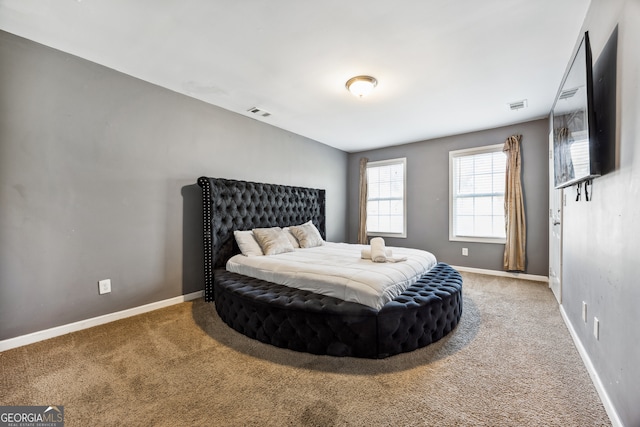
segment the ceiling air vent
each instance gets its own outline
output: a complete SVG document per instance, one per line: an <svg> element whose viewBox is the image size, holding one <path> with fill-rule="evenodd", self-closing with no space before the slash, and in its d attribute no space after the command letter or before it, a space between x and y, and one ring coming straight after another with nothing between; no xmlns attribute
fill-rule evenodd
<svg viewBox="0 0 640 427"><path fill-rule="evenodd" d="M264 117L267 117L271 115L272 114L268 112L260 109L256 107L253 107L248 110L246 110L250 113Z"/></svg>
<svg viewBox="0 0 640 427"><path fill-rule="evenodd" d="M522 109L527 107L527 99L515 102L513 102L508 104L511 111Z"/></svg>
<svg viewBox="0 0 640 427"><path fill-rule="evenodd" d="M559 99L568 99L572 97L576 94L579 89L579 87L571 89L569 89L565 90L560 93Z"/></svg>

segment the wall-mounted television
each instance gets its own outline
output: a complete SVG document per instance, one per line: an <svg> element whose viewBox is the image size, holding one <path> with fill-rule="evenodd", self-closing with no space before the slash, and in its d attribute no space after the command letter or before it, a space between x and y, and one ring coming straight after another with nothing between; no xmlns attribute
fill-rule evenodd
<svg viewBox="0 0 640 427"><path fill-rule="evenodd" d="M601 152L596 129L594 106L592 56L588 33L586 32L564 77L551 112L551 116L554 147L554 166L555 188L561 188L570 186L601 175Z"/></svg>

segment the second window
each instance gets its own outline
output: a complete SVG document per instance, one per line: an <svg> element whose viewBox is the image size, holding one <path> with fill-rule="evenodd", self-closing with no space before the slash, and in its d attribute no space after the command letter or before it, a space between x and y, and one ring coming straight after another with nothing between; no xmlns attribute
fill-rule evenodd
<svg viewBox="0 0 640 427"><path fill-rule="evenodd" d="M487 146L450 152L450 209L449 228L450 240L473 241L492 243L505 243L504 197L505 189L506 157L502 150L502 144Z"/></svg>

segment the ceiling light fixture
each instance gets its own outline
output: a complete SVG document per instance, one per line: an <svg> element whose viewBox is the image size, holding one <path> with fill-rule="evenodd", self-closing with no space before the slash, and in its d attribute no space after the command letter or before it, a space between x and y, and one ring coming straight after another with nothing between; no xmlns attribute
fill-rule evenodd
<svg viewBox="0 0 640 427"><path fill-rule="evenodd" d="M357 76L352 78L347 81L345 86L350 92L356 96L361 97L368 95L375 87L377 85L377 81L374 77L368 76Z"/></svg>

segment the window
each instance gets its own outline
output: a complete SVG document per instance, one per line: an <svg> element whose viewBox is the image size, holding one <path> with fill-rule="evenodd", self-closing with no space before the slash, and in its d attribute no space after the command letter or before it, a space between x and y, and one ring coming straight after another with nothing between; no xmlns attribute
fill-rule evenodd
<svg viewBox="0 0 640 427"><path fill-rule="evenodd" d="M367 181L368 187L367 210L367 233L378 236L401 237L406 237L406 207L405 203L406 187L406 158L372 162L367 163Z"/></svg>
<svg viewBox="0 0 640 427"><path fill-rule="evenodd" d="M503 144L497 144L478 148L453 151L449 152L450 166L450 179L449 238L455 241L470 241L492 243L505 243L504 191L505 193L506 155L502 152Z"/></svg>

